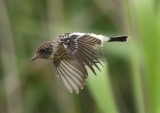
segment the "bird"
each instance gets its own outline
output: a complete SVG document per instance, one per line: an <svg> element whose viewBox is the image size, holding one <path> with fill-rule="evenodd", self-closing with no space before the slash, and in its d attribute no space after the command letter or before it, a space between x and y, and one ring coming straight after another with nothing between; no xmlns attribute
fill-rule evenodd
<svg viewBox="0 0 160 113"><path fill-rule="evenodd" d="M53 64L53 68L56 74L62 81L67 90L71 93L74 92L78 94L80 89L84 89L83 88L86 83L86 82L88 75L87 69L89 68L96 76L96 73L95 68L97 68L100 72L100 67L96 64L101 64L103 67L104 58L102 49L104 44L108 42L124 42L128 41L129 37L127 36L115 36L111 37L92 33L70 32L72 33L64 33L58 36L54 40L45 42L36 50L36 54L33 56L31 60L33 61L40 58L48 60L51 60Z"/></svg>

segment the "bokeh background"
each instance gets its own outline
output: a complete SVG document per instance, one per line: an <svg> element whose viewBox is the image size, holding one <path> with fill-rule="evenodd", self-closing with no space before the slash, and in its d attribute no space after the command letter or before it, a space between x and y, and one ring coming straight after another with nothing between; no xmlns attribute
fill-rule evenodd
<svg viewBox="0 0 160 113"><path fill-rule="evenodd" d="M160 0L0 0L0 113L160 113ZM72 94L68 93L60 79L56 77L52 68L52 61L38 60L32 63L30 60L38 46L45 41L52 40L64 32L88 32L110 36L127 35L131 37L128 43L107 43L104 47L104 51L106 62L101 72L97 71L98 75L96 76L89 72L90 73L86 84L83 90L81 90L79 94Z"/></svg>

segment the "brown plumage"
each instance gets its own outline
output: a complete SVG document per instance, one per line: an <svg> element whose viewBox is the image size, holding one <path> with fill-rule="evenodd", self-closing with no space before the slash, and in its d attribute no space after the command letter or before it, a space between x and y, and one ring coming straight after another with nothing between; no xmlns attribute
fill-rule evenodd
<svg viewBox="0 0 160 113"><path fill-rule="evenodd" d="M57 37L57 39L43 43L38 49L35 55L32 59L33 60L40 58L48 59L53 61L53 66L56 73L61 79L69 92L74 92L78 93L80 88L82 89L88 75L86 68L87 67L96 75L95 69L94 68L100 69L97 64L99 63L102 65L101 61L103 61L103 54L101 50L102 45L106 42L115 42L113 41L123 42L127 41L128 37L126 36L113 37L109 37L101 35L98 35L90 33L65 33L61 35Z"/></svg>

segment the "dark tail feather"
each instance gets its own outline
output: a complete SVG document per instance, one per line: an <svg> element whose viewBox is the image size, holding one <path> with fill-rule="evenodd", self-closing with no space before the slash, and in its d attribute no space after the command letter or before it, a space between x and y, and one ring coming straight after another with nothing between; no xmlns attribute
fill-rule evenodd
<svg viewBox="0 0 160 113"><path fill-rule="evenodd" d="M114 41L121 42L126 42L127 41L129 37L127 36L118 36L116 37L110 37L110 40L107 42L116 42Z"/></svg>

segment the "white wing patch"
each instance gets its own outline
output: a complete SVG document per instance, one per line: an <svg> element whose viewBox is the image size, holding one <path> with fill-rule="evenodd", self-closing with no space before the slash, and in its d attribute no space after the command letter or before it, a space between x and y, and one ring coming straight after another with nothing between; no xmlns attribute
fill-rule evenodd
<svg viewBox="0 0 160 113"><path fill-rule="evenodd" d="M102 41L102 43L106 42L110 40L110 37L105 36L103 35L99 35L92 33L86 33L74 32L73 34L72 32L69 36L77 35L77 39L85 35L89 35L90 36L98 39Z"/></svg>
<svg viewBox="0 0 160 113"><path fill-rule="evenodd" d="M79 36L76 38L79 38L85 35L86 35L86 33L74 32L69 35L70 37L74 35L75 35Z"/></svg>
<svg viewBox="0 0 160 113"><path fill-rule="evenodd" d="M110 38L103 35L99 35L91 33L86 34L89 35L92 37L94 37L102 41L102 43L106 42L110 40Z"/></svg>

